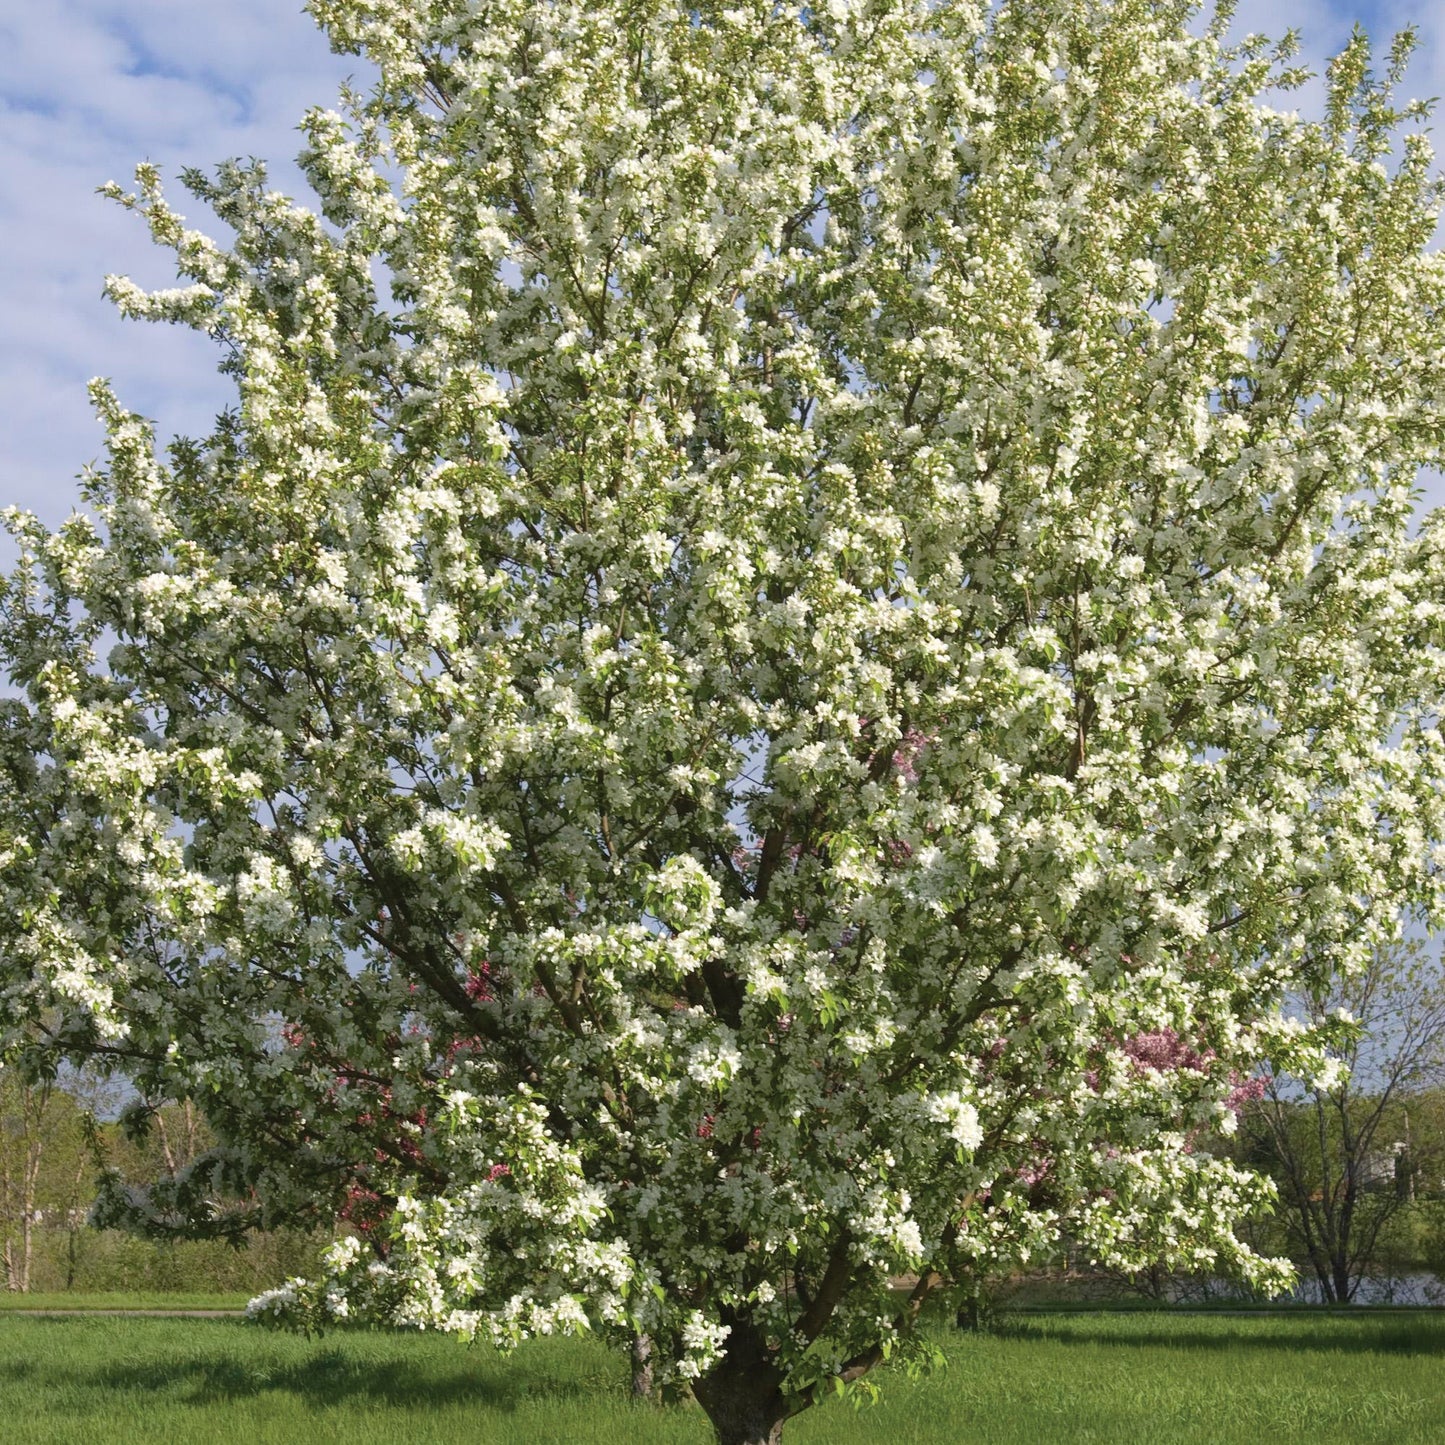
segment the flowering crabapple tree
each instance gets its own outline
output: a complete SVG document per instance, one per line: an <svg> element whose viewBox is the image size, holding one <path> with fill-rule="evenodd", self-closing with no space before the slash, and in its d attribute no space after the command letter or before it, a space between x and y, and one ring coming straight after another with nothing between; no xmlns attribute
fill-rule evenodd
<svg viewBox="0 0 1445 1445"><path fill-rule="evenodd" d="M1191 1139L1233 1126L1231 1098L1260 1063L1310 1076L1328 1032L1288 1022L1280 999L1327 982L1442 902L1442 528L1414 518L1414 479L1445 442L1445 265L1428 250L1439 192L1424 138L1360 37L1332 64L1321 121L1265 105L1299 80L1288 59L1166 0L833 0L817 5L596 0L312 0L332 44L373 64L376 86L304 121L317 214L270 190L255 164L184 178L232 239L189 228L146 166L124 204L176 258L177 290L108 283L121 312L212 336L237 398L209 436L157 447L150 425L96 383L108 454L85 482L90 511L52 532L12 515L24 559L6 591L4 652L53 828L9 814L6 1005L15 1019L61 1008L67 1044L124 1062L147 1097L199 1100L221 1145L190 1170L111 1205L159 1227L228 1230L340 1209L356 1224L315 1273L253 1303L256 1315L310 1325L367 1316L495 1340L588 1328L648 1339L659 1380L688 1381L723 1442L777 1441L785 1419L894 1354L916 1359L923 1302L1072 1241L1112 1268L1208 1268L1277 1286L1287 1268L1242 1246L1233 1225L1266 1187Z"/></svg>

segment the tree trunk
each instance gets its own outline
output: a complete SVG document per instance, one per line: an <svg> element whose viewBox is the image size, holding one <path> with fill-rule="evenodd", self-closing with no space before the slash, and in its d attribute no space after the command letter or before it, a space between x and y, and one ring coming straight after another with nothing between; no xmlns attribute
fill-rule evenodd
<svg viewBox="0 0 1445 1445"><path fill-rule="evenodd" d="M33 1237L40 1168L45 1140L43 1130L44 1117L49 1102L50 1090L48 1085L39 1089L25 1091L28 1096L27 1103L33 1104L33 1110L27 1109L31 1136L24 1158L24 1169L22 1189L22 1256L19 1292L29 1292L33 1249Z"/></svg>
<svg viewBox="0 0 1445 1445"><path fill-rule="evenodd" d="M68 1236L67 1240L66 1291L73 1289L78 1265L77 1255L79 1230L84 1217L78 1205L87 1164L86 1154L82 1149L73 1180L71 1190L65 1204L65 1214Z"/></svg>
<svg viewBox="0 0 1445 1445"><path fill-rule="evenodd" d="M1351 1302L1353 1293L1353 1284L1347 1264L1341 1260L1334 1261L1333 1275L1335 1302L1342 1304L1347 1304Z"/></svg>
<svg viewBox="0 0 1445 1445"><path fill-rule="evenodd" d="M67 1224L68 1230L65 1288L68 1292L73 1289L78 1266L77 1253L78 1226L73 1216L68 1219Z"/></svg>
<svg viewBox="0 0 1445 1445"><path fill-rule="evenodd" d="M5 1239L3 1249L3 1263L5 1271L7 1291L18 1293L28 1293L32 1254L32 1222L28 1216L23 1216L20 1222L19 1240L12 1234Z"/></svg>
<svg viewBox="0 0 1445 1445"><path fill-rule="evenodd" d="M718 1445L780 1445L784 1423L790 1413L790 1405L780 1388L781 1377L771 1360L761 1337L750 1323L739 1322L733 1326L725 1356L712 1370L694 1382L693 1392L713 1426Z"/></svg>
<svg viewBox="0 0 1445 1445"><path fill-rule="evenodd" d="M633 1396L640 1399L653 1397L652 1343L648 1334L640 1333L634 1337L631 1354L631 1387Z"/></svg>

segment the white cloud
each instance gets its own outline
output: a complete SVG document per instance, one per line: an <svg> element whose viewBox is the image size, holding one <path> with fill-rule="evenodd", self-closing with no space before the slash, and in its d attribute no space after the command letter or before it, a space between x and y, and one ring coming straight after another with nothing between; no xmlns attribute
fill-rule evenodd
<svg viewBox="0 0 1445 1445"><path fill-rule="evenodd" d="M169 282L165 258L151 247L139 223L93 193L107 179L127 181L137 160L152 159L171 177L185 166L209 167L230 156L264 156L278 185L295 190L296 124L307 105L332 101L339 81L362 70L355 58L334 56L297 0L16 0L0 20L0 125L7 163L0 170L0 502L27 505L54 523L77 502L76 473L99 452L100 436L85 399L84 382L95 373L113 377L126 401L159 420L163 432L201 430L227 395L206 342L186 332L121 323L100 295L103 274L118 270L150 285ZM1311 0L1242 0L1236 28L1278 35L1294 24L1303 30L1308 61L1317 65L1344 41L1357 17L1377 36L1412 18L1410 3L1358 5ZM1408 83L1412 93L1445 93L1445 15L1432 7L1415 16L1423 41Z"/></svg>
<svg viewBox="0 0 1445 1445"><path fill-rule="evenodd" d="M231 156L264 156L278 184L293 190L301 184L291 160L301 144L294 128L308 104L331 102L339 81L359 70L358 60L331 55L326 40L294 0L54 0L45 4L15 4L0 22L0 123L7 165L0 169L0 501L31 507L56 522L78 502L75 475L99 451L100 435L85 398L85 381L95 373L112 376L127 401L157 418L166 432L203 429L226 396L211 347L188 332L122 323L101 296L102 276L116 270L153 285L170 280L165 258L151 246L140 223L94 193L107 180L129 181L138 160L154 160L170 178L186 166L208 167Z"/></svg>

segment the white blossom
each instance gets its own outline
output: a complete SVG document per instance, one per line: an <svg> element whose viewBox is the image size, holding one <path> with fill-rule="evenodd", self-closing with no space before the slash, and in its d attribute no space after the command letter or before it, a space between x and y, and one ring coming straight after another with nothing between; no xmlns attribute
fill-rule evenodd
<svg viewBox="0 0 1445 1445"><path fill-rule="evenodd" d="M1264 109L1274 70L1230 52L1182 6L1067 0L678 9L524 0L312 0L332 43L375 64L375 91L305 117L310 210L239 162L187 181L229 242L190 228L145 164L132 194L107 188L175 259L175 288L107 283L121 311L214 337L236 399L212 436L170 449L100 381L91 390L107 443L80 515L55 531L8 513L19 557L0 607L1 1050L34 1061L43 1035L80 1055L122 1035L146 1098L198 1100L221 1141L204 1169L149 1196L111 1191L113 1217L213 1227L221 1191L280 1221L339 1207L347 1230L312 1273L252 1301L252 1315L313 1325L373 1318L511 1343L560 1330L649 1336L659 1378L688 1378L707 1409L748 1381L778 1418L915 1337L890 1288L901 1272L946 1289L1056 1253L1067 1238L1117 1268L1213 1269L1279 1288L1288 1270L1242 1245L1234 1226L1269 1190L1195 1142L1232 1126L1232 1082L1260 1068L1328 1081L1336 1021L1308 1028L1281 1012L1290 989L1354 967L1409 916L1445 923L1445 525L1414 514L1413 478L1445 452L1445 262L1428 249L1440 197L1426 140L1398 127L1356 40L1328 80L1329 123Z"/></svg>

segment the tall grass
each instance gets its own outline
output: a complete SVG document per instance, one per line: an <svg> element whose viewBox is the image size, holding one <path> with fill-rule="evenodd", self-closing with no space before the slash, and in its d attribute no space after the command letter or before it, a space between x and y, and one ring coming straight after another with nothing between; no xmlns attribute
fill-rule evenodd
<svg viewBox="0 0 1445 1445"><path fill-rule="evenodd" d="M628 1398L624 1364L593 1341L538 1341L507 1357L432 1335L338 1332L316 1341L269 1333L236 1320L49 1318L0 1315L0 1437L12 1445L113 1441L131 1445L341 1445L447 1445L451 1442L529 1445L706 1445L711 1433L697 1408L636 1405ZM1397 1445L1445 1440L1445 1320L1422 1315L1243 1317L1119 1314L1016 1318L988 1335L941 1334L948 1365L919 1382L885 1376L883 1403L861 1409L835 1399L787 1426L787 1445L947 1445L976 1440L995 1445L1170 1445L1254 1445L1255 1441Z"/></svg>

